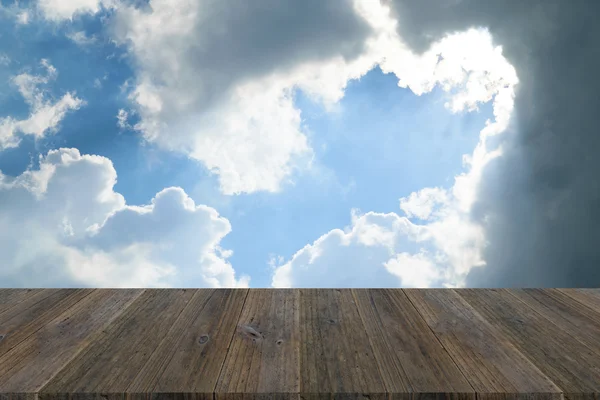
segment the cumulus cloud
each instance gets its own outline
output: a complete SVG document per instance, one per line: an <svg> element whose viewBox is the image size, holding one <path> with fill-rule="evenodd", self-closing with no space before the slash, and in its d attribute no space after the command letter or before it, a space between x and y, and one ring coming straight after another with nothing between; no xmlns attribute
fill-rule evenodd
<svg viewBox="0 0 600 400"><path fill-rule="evenodd" d="M142 119L136 127L146 138L170 150L181 151L202 162L219 177L222 191L227 194L264 190L277 191L297 166L306 166L310 162L311 148L301 128L300 112L293 104L294 90L299 89L329 108L342 98L348 81L359 78L378 65L385 72L396 73L401 87L408 87L417 94L428 92L438 83L448 90L460 88L447 105L453 112L476 109L479 103L493 100L492 96L508 97L516 80L514 69L502 58L502 48L489 46L490 38L472 30L443 41L425 55L415 54L400 38L389 7L366 0L282 3L265 11L260 2L244 8L230 7L226 3L153 0L146 9L125 6L119 7L112 30L118 41L126 45L136 61L136 80L130 96Z"/></svg>
<svg viewBox="0 0 600 400"><path fill-rule="evenodd" d="M137 126L146 139L170 150L181 151L202 162L219 177L223 193L230 194L262 190L276 191L298 165L310 163L311 150L302 131L300 113L293 105L293 90L306 70L313 71L330 62L353 59L359 55L370 32L369 25L355 11L347 1L337 0L272 3L263 0L250 2L242 7L227 1L151 0L148 8L141 9L133 6L119 6L114 23L114 32L119 42L127 45L135 60L137 78L130 96L142 120Z"/></svg>
<svg viewBox="0 0 600 400"><path fill-rule="evenodd" d="M156 194L150 204L142 206L127 205L123 196L113 190L117 176L110 159L93 155L81 155L78 150L62 148L41 156L39 168L11 178L0 173L0 224L3 228L0 233L0 261L4 266L0 271L0 281L4 287L53 287L57 286L124 287L248 287L249 277L236 278L234 270L227 260L231 253L220 248L219 241L232 230L229 222L210 207L198 205L180 188L167 188Z"/></svg>
<svg viewBox="0 0 600 400"><path fill-rule="evenodd" d="M392 213L384 214L371 212L361 215L356 210L352 214L352 224L345 231L338 229L332 230L311 244L306 246L295 254L290 261L275 268L272 283L273 287L393 287L417 282L417 280L406 279L407 274L393 262L395 255L402 257L398 252L402 249L418 252L428 237L428 233L423 228L413 224L408 219ZM430 276L427 285L433 285L436 276ZM429 259L423 249L422 265ZM366 265L370 266L368 271L364 270Z"/></svg>
<svg viewBox="0 0 600 400"><path fill-rule="evenodd" d="M55 131L61 121L69 111L76 110L86 103L77 97L75 93L68 92L55 102L47 99L47 93L41 86L56 78L57 70L46 60L42 60L41 65L46 71L46 75L32 75L25 73L13 77L12 81L30 108L30 113L28 119L20 120L10 117L0 118L0 151L4 149L18 146L21 140L18 134L31 135L40 138Z"/></svg>
<svg viewBox="0 0 600 400"><path fill-rule="evenodd" d="M444 1L444 7L435 6L440 2L430 0L417 2L394 0L390 3L399 22L397 27L402 37L416 50L426 50L431 43L449 32L475 26L486 26L518 73L520 82L514 101L514 112L507 134L502 136L503 155L490 162L482 172L481 182L475 194L476 202L472 208L472 216L483 225L488 245L484 253L486 267L472 270L467 280L468 286L497 287L531 286L538 287L600 287L600 253L598 249L600 218L600 187L597 177L600 166L600 138L597 133L596 111L600 105L596 81L600 58L595 38L600 35L600 28L593 18L600 10L598 2L573 2L558 0L536 0L503 4L489 0Z"/></svg>

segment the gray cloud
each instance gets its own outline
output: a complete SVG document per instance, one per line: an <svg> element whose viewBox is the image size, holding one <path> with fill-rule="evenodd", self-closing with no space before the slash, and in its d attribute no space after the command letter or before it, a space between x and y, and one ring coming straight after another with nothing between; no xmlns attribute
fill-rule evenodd
<svg viewBox="0 0 600 400"><path fill-rule="evenodd" d="M365 39L372 33L369 24L355 12L350 1L343 0L310 0L282 3L265 0L244 3L206 0L193 6L176 2L172 5L165 5L159 0L152 0L153 14L164 20L179 19L182 25L189 25L174 34L160 32L149 39L143 36L148 25L139 22L140 9L124 8L118 13L115 26L117 37L123 40L132 39L132 47L144 69L151 73L156 83L168 83L195 94L195 107L201 109L227 97L229 89L239 83L262 77L274 72L286 71L302 63L325 60L340 55L349 60L356 58L363 51ZM171 7L177 7L176 18L171 17ZM176 65L176 70L168 68L165 64ZM157 57L156 50L163 51L162 57ZM162 113L172 111L167 105ZM172 83L176 71L176 85Z"/></svg>
<svg viewBox="0 0 600 400"><path fill-rule="evenodd" d="M112 25L117 42L127 44L135 69L135 83L130 95L141 121L133 127L142 132L145 138L165 149L182 152L199 161L219 177L222 191L227 194L248 193L260 190L277 191L295 168L305 166L312 153L302 129L299 112L293 105L292 87L300 84L304 75L316 75L323 65L342 59L346 61L359 59L373 33L371 26L355 9L351 0L315 0L284 2L265 0L247 2L223 1L151 0L145 8L121 5L115 13Z"/></svg>
<svg viewBox="0 0 600 400"><path fill-rule="evenodd" d="M504 156L491 162L484 171L477 202L473 210L473 217L484 224L489 245L484 254L488 266L471 270L466 286L481 287L600 287L600 182L597 175L600 170L600 136L597 124L597 114L600 109L599 85L597 75L600 70L600 26L594 21L600 10L598 1L538 0L517 1L475 0L392 0L393 10L399 20L398 29L404 40L417 51L424 51L431 42L450 32L476 26L488 27L496 43L502 46L505 57L514 65L520 80L516 93L515 110L509 131L503 136Z"/></svg>

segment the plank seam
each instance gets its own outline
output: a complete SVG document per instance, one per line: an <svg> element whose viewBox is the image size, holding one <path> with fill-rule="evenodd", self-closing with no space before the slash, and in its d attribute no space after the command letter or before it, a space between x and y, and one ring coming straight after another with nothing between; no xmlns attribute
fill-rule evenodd
<svg viewBox="0 0 600 400"><path fill-rule="evenodd" d="M356 310L358 314L363 327L364 332L367 337L371 353L376 362L375 363L378 371L379 377L383 385L386 392L386 395L391 396L390 389L386 387L386 383L382 373L379 365L379 361L375 353L371 338L366 329L366 325L363 317L358 306L357 298L356 298L354 289L349 289L353 299Z"/></svg>
<svg viewBox="0 0 600 400"><path fill-rule="evenodd" d="M428 328L436 339L442 348L455 365L458 371L462 374L466 381L472 389L477 398L477 392L473 386L471 382L457 363L454 359L450 353L445 347L439 338L435 333L431 327L427 322L427 321L406 293L404 289L400 289L411 305ZM450 290L452 289L447 289Z"/></svg>
<svg viewBox="0 0 600 400"><path fill-rule="evenodd" d="M238 316L236 320L236 329L234 329L231 337L230 342L227 348L227 352L223 358L223 361L219 371L219 373L215 382L212 393L212 399L217 400L217 396L216 389L219 382L220 381L224 366L231 348L235 335L237 331L237 327L240 321L241 316L244 310L247 299L249 295L250 289L246 289L246 295ZM237 289L232 289L235 290Z"/></svg>

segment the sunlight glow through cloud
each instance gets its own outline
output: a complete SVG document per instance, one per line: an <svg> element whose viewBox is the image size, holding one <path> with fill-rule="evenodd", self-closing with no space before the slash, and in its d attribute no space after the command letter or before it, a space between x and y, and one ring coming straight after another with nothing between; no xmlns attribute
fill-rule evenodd
<svg viewBox="0 0 600 400"><path fill-rule="evenodd" d="M472 154L464 157L465 172L456 177L453 187L448 190L436 188L425 188L402 199L400 203L408 217L393 216L401 219L415 231L421 231L421 235L410 235L402 230L390 229L389 235L404 235L412 242L421 246L417 251L408 254L402 247L392 248L390 254L376 249L388 247L383 239L366 243L367 249L357 249L326 239L331 235L338 235L338 231L331 231L312 244L299 251L287 262L275 268L272 283L273 287L294 287L299 283L310 286L312 274L319 270L319 285L336 286L349 267L346 258L356 265L351 268L362 268L365 275L380 274L384 268L400 278L394 286L418 282L418 286L455 287L463 286L466 275L474 267L483 266L482 251L486 243L482 228L470 220L470 214L483 168L492 159L502 154L502 148L488 149L487 138L505 131L514 106L514 88L518 81L515 70L502 56L502 48L493 46L490 34L485 29L475 29L451 35L436 43L421 56L415 55L406 48L396 33L395 25L386 15L385 6L378 9L359 2L358 6L378 29L379 35L370 45L372 59L378 60L382 71L394 73L399 79L398 86L410 88L417 96L428 92L438 85L451 94L446 106L452 112L473 111L480 103L493 101L495 120L487 122L480 134L479 141ZM398 259L420 271L420 275L401 273ZM353 218L350 234L360 243L360 234L355 229L358 219ZM356 251L377 254L375 258L361 260ZM421 225L408 219L413 216L428 220ZM309 263L303 255L307 252L320 255L311 257ZM432 274L434 264L437 272ZM378 230L378 224L371 227Z"/></svg>

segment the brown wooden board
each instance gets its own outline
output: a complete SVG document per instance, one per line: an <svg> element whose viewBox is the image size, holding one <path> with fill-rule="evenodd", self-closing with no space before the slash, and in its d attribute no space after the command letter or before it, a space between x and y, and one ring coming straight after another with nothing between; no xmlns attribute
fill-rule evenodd
<svg viewBox="0 0 600 400"><path fill-rule="evenodd" d="M168 334L169 339L162 342L142 370L127 389L128 392L152 392L161 393L170 392L195 393L205 398L212 399L216 382L229 348L242 307L248 293L248 289L201 289L194 297L179 319L174 324Z"/></svg>
<svg viewBox="0 0 600 400"><path fill-rule="evenodd" d="M342 398L362 398L363 395L373 400L387 398L387 391L365 329L350 289L300 289L300 386L301 398L307 399L318 398L332 394Z"/></svg>
<svg viewBox="0 0 600 400"><path fill-rule="evenodd" d="M600 289L183 289L0 289L0 336L6 332L0 340L0 400L228 400L391 399L473 399L476 392L476 400L535 399L600 400Z"/></svg>
<svg viewBox="0 0 600 400"><path fill-rule="evenodd" d="M300 378L299 363L299 291L295 289L256 289L250 291L236 327L236 331L232 341L215 390L217 400L224 399L242 399L257 399L269 394L281 399L297 399L300 391L299 382Z"/></svg>
<svg viewBox="0 0 600 400"><path fill-rule="evenodd" d="M0 393L25 392L37 392L63 367L89 344L93 337L98 335L114 319L134 300L141 294L142 290L83 289L75 292L80 294L81 299L73 304L60 308L56 307L52 309L54 318L0 358Z"/></svg>
<svg viewBox="0 0 600 400"><path fill-rule="evenodd" d="M560 398L560 389L528 359L494 326L489 322L452 289L403 289L409 298L474 388L478 394L478 398L512 397L506 394L512 394L517 397L521 397L525 394L536 394L544 398Z"/></svg>
<svg viewBox="0 0 600 400"><path fill-rule="evenodd" d="M377 361L386 386L394 397L400 398L409 393L458 393L463 398L475 399L475 391L410 301L403 291L395 289L352 289L355 298Z"/></svg>
<svg viewBox="0 0 600 400"><path fill-rule="evenodd" d="M475 309L496 327L525 355L536 364L541 371L547 376L565 393L593 393L600 391L600 359L591 350L565 331L524 303L506 289L490 289L483 291L471 289L462 289L457 292Z"/></svg>
<svg viewBox="0 0 600 400"><path fill-rule="evenodd" d="M161 341L165 339L169 330L197 291L196 289L147 289L116 319L83 351L81 352L43 387L42 392L72 393L77 392L115 392L124 393L128 386L145 364Z"/></svg>

